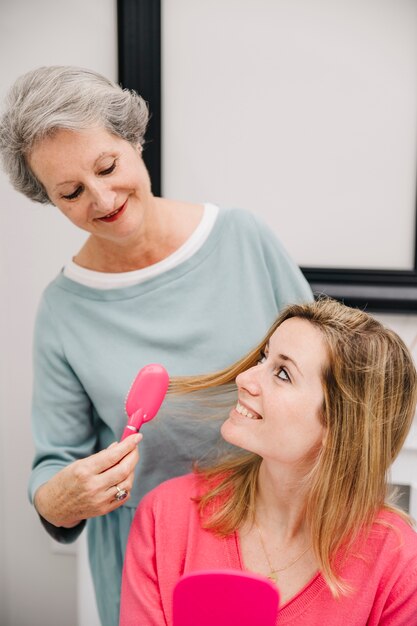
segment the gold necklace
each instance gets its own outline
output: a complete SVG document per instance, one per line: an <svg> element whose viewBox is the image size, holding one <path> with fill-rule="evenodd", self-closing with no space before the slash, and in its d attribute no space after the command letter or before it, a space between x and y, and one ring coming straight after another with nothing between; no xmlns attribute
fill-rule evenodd
<svg viewBox="0 0 417 626"><path fill-rule="evenodd" d="M262 549L266 558L270 571L269 575L266 577L278 585L278 579L277 574L290 568L297 562L307 553L311 546L310 545L298 556L283 567L274 569L272 565L267 551L264 542L260 528L255 517L254 522L258 532Z"/></svg>

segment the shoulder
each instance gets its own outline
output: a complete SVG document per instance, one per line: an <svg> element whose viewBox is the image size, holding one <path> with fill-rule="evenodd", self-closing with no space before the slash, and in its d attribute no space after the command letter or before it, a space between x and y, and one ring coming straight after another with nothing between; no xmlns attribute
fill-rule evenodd
<svg viewBox="0 0 417 626"><path fill-rule="evenodd" d="M263 217L256 213L246 209L236 208L229 208L227 209L221 209L219 213L219 219L222 226L222 232L228 236L228 245L234 240L242 252L249 249L255 249L257 255L268 256L272 254L275 258L278 257L286 259L288 255L276 232L267 224Z"/></svg>
<svg viewBox="0 0 417 626"><path fill-rule="evenodd" d="M172 512L176 511L178 515L180 511L186 512L194 507L194 502L201 492L202 486L202 481L196 474L191 473L183 476L173 478L163 482L144 496L139 505L138 509L150 511L157 515L163 514L168 515Z"/></svg>
<svg viewBox="0 0 417 626"><path fill-rule="evenodd" d="M228 208L226 209L221 209L219 215L229 227L247 231L248 233L255 234L253 233L270 234L272 237L272 230L267 225L263 218L254 212L240 208Z"/></svg>
<svg viewBox="0 0 417 626"><path fill-rule="evenodd" d="M380 593L384 597L388 621L383 623L391 623L388 618L396 613L403 616L401 623L411 624L410 617L416 615L417 605L417 533L401 516L392 511L382 511L373 525L373 534L378 536L379 540L376 546L377 550L375 556L376 566L380 571L379 585Z"/></svg>
<svg viewBox="0 0 417 626"><path fill-rule="evenodd" d="M247 277L251 277L252 281L264 281L266 276L270 278L274 291L277 308L282 309L285 305L295 302L310 302L313 298L312 293L308 283L296 263L291 257L275 232L259 215L244 209L227 209L222 211L223 218L227 226L223 231L224 235L223 243L231 255L237 252L239 256L239 269L242 270L242 263L246 263L244 271L248 272Z"/></svg>
<svg viewBox="0 0 417 626"><path fill-rule="evenodd" d="M64 279L63 273L61 271L45 288L42 293L39 303L38 310L38 316L46 315L50 315L52 311L55 307L55 304L60 302L65 294L62 290L62 283Z"/></svg>
<svg viewBox="0 0 417 626"><path fill-rule="evenodd" d="M354 562L368 563L372 563L375 570L383 577L388 576L393 580L397 574L401 575L404 571L411 568L417 575L417 533L399 514L393 511L384 509L380 511L369 529L360 533L351 550Z"/></svg>
<svg viewBox="0 0 417 626"><path fill-rule="evenodd" d="M188 474L166 480L153 490L155 497L159 499L168 499L173 496L180 496L193 497L198 495L201 482L199 476L194 473L188 473Z"/></svg>
<svg viewBox="0 0 417 626"><path fill-rule="evenodd" d="M56 299L57 285L58 277L52 281L44 290L39 301L36 313L35 328L35 339L39 336L43 338L48 335L53 334L56 328L56 317L54 313L54 303Z"/></svg>
<svg viewBox="0 0 417 626"><path fill-rule="evenodd" d="M382 510L378 515L372 527L369 540L377 546L384 546L384 549L396 555L396 558L405 558L413 560L417 566L417 531L405 521L398 513L388 510Z"/></svg>
<svg viewBox="0 0 417 626"><path fill-rule="evenodd" d="M62 284L65 279L64 277L63 270L61 270L47 285L44 290L42 295L42 299L48 299L53 298L56 293L59 292L62 287Z"/></svg>
<svg viewBox="0 0 417 626"><path fill-rule="evenodd" d="M393 511L383 510L378 515L367 536L365 544L360 551L365 559L373 564L374 573L387 592L396 595L403 589L413 589L417 594L417 533L401 516Z"/></svg>
<svg viewBox="0 0 417 626"><path fill-rule="evenodd" d="M165 545L174 544L176 549L185 542L190 528L200 528L200 517L197 504L195 499L199 492L199 480L193 473L165 481L145 495L140 502L135 514L131 529L132 537L142 536L144 530L158 541L162 541Z"/></svg>
<svg viewBox="0 0 417 626"><path fill-rule="evenodd" d="M60 326L59 322L62 316L67 318L68 308L71 304L68 299L68 292L62 287L66 280L61 271L45 288L42 293L39 301L36 313L35 333L40 334L53 332L57 332Z"/></svg>
<svg viewBox="0 0 417 626"><path fill-rule="evenodd" d="M341 571L342 577L359 590L361 594L377 594L386 606L391 606L399 598L410 598L414 596L417 601L417 533L401 516L393 511L381 510L370 528L365 532L360 534L350 552L350 557L345 561Z"/></svg>

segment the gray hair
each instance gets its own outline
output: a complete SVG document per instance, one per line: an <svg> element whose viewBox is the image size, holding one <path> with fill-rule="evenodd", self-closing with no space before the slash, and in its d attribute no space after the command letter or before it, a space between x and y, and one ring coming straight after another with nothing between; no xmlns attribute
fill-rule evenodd
<svg viewBox="0 0 417 626"><path fill-rule="evenodd" d="M96 126L100 126L136 146L143 144L148 118L148 110L146 102L133 91L121 87L94 71L78 67L68 66L50 66L36 69L25 74L17 79L6 98L6 108L0 119L0 150L3 166L14 188L32 200L48 204L50 200L42 184L35 176L28 165L27 157L36 143L46 137L51 136L59 129L78 131Z"/></svg>

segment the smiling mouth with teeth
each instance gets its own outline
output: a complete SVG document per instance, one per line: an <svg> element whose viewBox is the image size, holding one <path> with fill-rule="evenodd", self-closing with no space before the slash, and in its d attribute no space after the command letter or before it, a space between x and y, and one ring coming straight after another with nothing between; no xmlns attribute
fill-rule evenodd
<svg viewBox="0 0 417 626"><path fill-rule="evenodd" d="M249 411L242 405L238 402L237 403L235 409L238 413L253 420L258 420L263 419L258 415L254 414Z"/></svg>
<svg viewBox="0 0 417 626"><path fill-rule="evenodd" d="M98 217L99 221L110 222L116 220L120 215L122 213L126 206L126 201L123 205L114 211L103 217L99 218Z"/></svg>
<svg viewBox="0 0 417 626"><path fill-rule="evenodd" d="M111 213L106 216L105 217L105 218L109 218L112 217L118 213L121 209L116 209L115 211Z"/></svg>

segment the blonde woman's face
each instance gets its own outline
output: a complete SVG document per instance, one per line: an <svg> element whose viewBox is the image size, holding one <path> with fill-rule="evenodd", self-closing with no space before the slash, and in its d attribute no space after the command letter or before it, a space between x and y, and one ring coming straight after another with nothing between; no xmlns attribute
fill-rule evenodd
<svg viewBox="0 0 417 626"><path fill-rule="evenodd" d="M326 346L320 331L308 321L298 318L291 318L278 327L271 337L265 352L257 365L238 375L236 381L238 388L238 404L231 410L228 420L222 425L222 435L229 442L259 455L263 458L285 464L296 464L306 459L321 446L325 436L325 429L322 424L321 413L324 400L321 373L327 362Z"/></svg>

